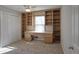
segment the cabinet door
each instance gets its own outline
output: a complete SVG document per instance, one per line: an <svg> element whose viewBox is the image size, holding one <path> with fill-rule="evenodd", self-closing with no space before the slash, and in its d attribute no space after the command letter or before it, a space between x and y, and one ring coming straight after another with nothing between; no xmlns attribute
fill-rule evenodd
<svg viewBox="0 0 79 59"><path fill-rule="evenodd" d="M53 43L53 37L51 36L53 36L51 32L51 34L49 33L45 33L44 36L44 42L47 43Z"/></svg>

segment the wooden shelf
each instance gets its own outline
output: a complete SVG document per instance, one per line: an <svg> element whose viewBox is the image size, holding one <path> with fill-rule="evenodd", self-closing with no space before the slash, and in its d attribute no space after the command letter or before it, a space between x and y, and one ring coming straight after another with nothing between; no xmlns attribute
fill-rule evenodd
<svg viewBox="0 0 79 59"><path fill-rule="evenodd" d="M47 22L46 25L52 25L52 22Z"/></svg>
<svg viewBox="0 0 79 59"><path fill-rule="evenodd" d="M52 19L46 19L46 22L53 22Z"/></svg>
<svg viewBox="0 0 79 59"><path fill-rule="evenodd" d="M24 38L24 34L26 30L26 13L22 13L22 38Z"/></svg>
<svg viewBox="0 0 79 59"><path fill-rule="evenodd" d="M60 19L60 16L53 16L53 19Z"/></svg>
<svg viewBox="0 0 79 59"><path fill-rule="evenodd" d="M59 40L60 40L60 9L57 9L53 10L53 33L55 37L54 41Z"/></svg>
<svg viewBox="0 0 79 59"><path fill-rule="evenodd" d="M52 19L53 15L52 17L52 11L50 10L46 11L45 12L45 24L48 25L52 25L53 17Z"/></svg>
<svg viewBox="0 0 79 59"><path fill-rule="evenodd" d="M32 25L32 13L27 13L27 25L30 26Z"/></svg>
<svg viewBox="0 0 79 59"><path fill-rule="evenodd" d="M32 25L32 13L22 13L22 36L24 39L24 34L26 30L26 25Z"/></svg>

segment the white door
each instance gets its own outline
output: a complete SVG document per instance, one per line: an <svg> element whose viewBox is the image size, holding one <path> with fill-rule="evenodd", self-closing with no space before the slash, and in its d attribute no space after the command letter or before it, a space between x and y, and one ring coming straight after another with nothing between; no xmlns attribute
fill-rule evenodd
<svg viewBox="0 0 79 59"><path fill-rule="evenodd" d="M79 42L78 44L79 40L79 6L62 6L61 13L61 42L63 47L64 53L69 53L67 54L71 53L69 54L75 53L79 53Z"/></svg>
<svg viewBox="0 0 79 59"><path fill-rule="evenodd" d="M74 19L72 19L72 30L73 28L72 32L73 30L72 34L73 46L72 45L73 49L73 53L79 53L79 6L73 6L74 10L74 14L72 15L74 15Z"/></svg>
<svg viewBox="0 0 79 59"><path fill-rule="evenodd" d="M11 43L15 41L20 40L20 27L19 25L20 21L19 23L20 19L18 19L18 16L11 14L7 14L8 16L7 15L8 21L8 29L9 41Z"/></svg>

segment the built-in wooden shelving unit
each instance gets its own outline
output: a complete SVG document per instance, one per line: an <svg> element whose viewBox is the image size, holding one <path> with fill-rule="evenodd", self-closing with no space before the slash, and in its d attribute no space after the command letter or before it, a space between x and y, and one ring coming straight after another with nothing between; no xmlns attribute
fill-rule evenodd
<svg viewBox="0 0 79 59"><path fill-rule="evenodd" d="M27 25L32 25L32 13L26 13L27 15Z"/></svg>
<svg viewBox="0 0 79 59"><path fill-rule="evenodd" d="M51 25L53 27L52 31L53 29L53 33L52 38L54 37L53 42L56 41L60 41L60 9L52 9L54 10L49 10L45 11L45 26ZM24 38L24 33L25 33L27 25L28 26L32 26L32 13L23 13L22 16L22 35ZM46 36L46 38L47 38L47 37Z"/></svg>
<svg viewBox="0 0 79 59"><path fill-rule="evenodd" d="M53 11L53 31L54 37L54 41L60 41L60 9L56 9L54 10Z"/></svg>
<svg viewBox="0 0 79 59"><path fill-rule="evenodd" d="M26 30L26 13L22 13L22 36L24 39L24 33Z"/></svg>
<svg viewBox="0 0 79 59"><path fill-rule="evenodd" d="M51 10L47 10L49 11L45 11L45 24L48 25L52 25L52 19L53 21L52 15L53 15Z"/></svg>
<svg viewBox="0 0 79 59"><path fill-rule="evenodd" d="M24 34L27 28L25 27L32 25L32 13L22 13L22 36L24 39Z"/></svg>

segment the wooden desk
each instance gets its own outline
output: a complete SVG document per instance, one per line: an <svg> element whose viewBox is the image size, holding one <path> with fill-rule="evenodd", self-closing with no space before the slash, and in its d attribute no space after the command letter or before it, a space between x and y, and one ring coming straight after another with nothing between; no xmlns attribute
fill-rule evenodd
<svg viewBox="0 0 79 59"><path fill-rule="evenodd" d="M46 43L53 43L53 33L51 32L42 32L32 31L28 31L29 34L34 35L39 35L43 36L44 40L42 40Z"/></svg>

